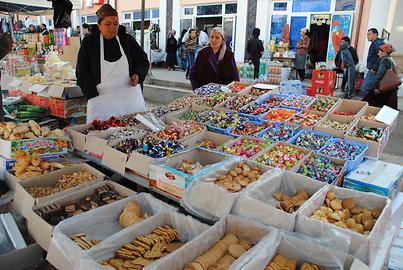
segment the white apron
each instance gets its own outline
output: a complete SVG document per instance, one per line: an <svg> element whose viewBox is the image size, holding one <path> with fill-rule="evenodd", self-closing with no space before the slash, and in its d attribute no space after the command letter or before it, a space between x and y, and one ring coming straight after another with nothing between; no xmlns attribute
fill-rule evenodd
<svg viewBox="0 0 403 270"><path fill-rule="evenodd" d="M146 105L142 93L140 83L134 87L130 85L130 79L128 61L125 53L121 45L118 37L116 37L118 42L122 57L117 62L109 62L104 60L104 44L102 35L100 35L100 47L101 83L97 85L99 96L89 99L87 105L87 123L91 123L94 119L105 120L109 119L112 116L119 116L136 112L142 112L147 110Z"/></svg>

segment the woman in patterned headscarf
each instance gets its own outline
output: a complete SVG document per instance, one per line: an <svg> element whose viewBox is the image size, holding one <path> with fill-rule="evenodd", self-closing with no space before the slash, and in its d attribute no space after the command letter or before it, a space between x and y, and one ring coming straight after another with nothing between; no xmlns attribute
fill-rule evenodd
<svg viewBox="0 0 403 270"><path fill-rule="evenodd" d="M200 87L209 83L217 83L226 85L234 81L239 81L239 76L233 52L226 48L225 33L223 29L219 27L216 27L211 30L209 44L201 50L190 72L190 80L192 84L192 88L195 89Z"/></svg>

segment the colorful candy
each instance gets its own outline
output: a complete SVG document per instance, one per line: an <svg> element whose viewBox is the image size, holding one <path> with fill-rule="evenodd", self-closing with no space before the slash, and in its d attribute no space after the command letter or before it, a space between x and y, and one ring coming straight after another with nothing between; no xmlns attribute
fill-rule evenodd
<svg viewBox="0 0 403 270"><path fill-rule="evenodd" d="M107 140L115 140L123 138L128 137L145 133L145 131L144 130L136 129L125 129L123 130L118 130L114 132L114 133L107 137Z"/></svg>
<svg viewBox="0 0 403 270"><path fill-rule="evenodd" d="M278 122L283 122L285 121L291 117L297 112L296 110L280 108L275 108L277 109L272 109L268 111L268 112L264 118L264 120L268 120Z"/></svg>
<svg viewBox="0 0 403 270"><path fill-rule="evenodd" d="M152 113L157 117L160 117L168 113L175 111L179 110L178 109L177 107L171 104L166 104L153 109L151 112Z"/></svg>
<svg viewBox="0 0 403 270"><path fill-rule="evenodd" d="M218 145L217 145L212 141L206 138L203 139L197 142L195 146L197 147L201 147L209 149L217 149L218 147Z"/></svg>
<svg viewBox="0 0 403 270"><path fill-rule="evenodd" d="M264 138L268 140L272 143L275 143L281 141L286 141L292 138L296 133L296 128L293 127L282 123L278 124L270 123L268 128L266 130L262 136Z"/></svg>
<svg viewBox="0 0 403 270"><path fill-rule="evenodd" d="M370 121L377 122L379 121L375 120L376 115L371 113L366 113L365 115L360 118L367 121Z"/></svg>
<svg viewBox="0 0 403 270"><path fill-rule="evenodd" d="M232 93L238 93L242 91L248 86L247 84L239 83L234 83L229 86L231 87L229 87Z"/></svg>
<svg viewBox="0 0 403 270"><path fill-rule="evenodd" d="M323 156L316 156L312 157L305 159L300 168L297 172L303 175L317 180L322 182L329 183L329 184L333 183L343 169L341 165L335 163L329 159Z"/></svg>
<svg viewBox="0 0 403 270"><path fill-rule="evenodd" d="M139 114L145 114L145 112L140 112L138 113L134 113L126 115L120 116L119 119L121 121L127 124L125 125L127 126L134 126L140 123L140 121L136 119L136 116Z"/></svg>
<svg viewBox="0 0 403 270"><path fill-rule="evenodd" d="M92 127L84 132L86 134L88 134L90 132L95 130L95 131L111 129L112 128L125 127L126 125L126 123L120 120L119 119L119 118L113 116L108 119L109 120L103 121L96 119L95 118L92 122Z"/></svg>
<svg viewBox="0 0 403 270"><path fill-rule="evenodd" d="M350 125L350 123L341 123L337 121L329 120L326 121L320 124L320 126L327 128L333 129L341 131L344 131L348 129Z"/></svg>
<svg viewBox="0 0 403 270"><path fill-rule="evenodd" d="M265 153L256 160L265 165L272 167L277 167L283 169L290 169L294 167L297 163L300 160L304 157L304 153L299 149L293 146L280 143L273 148L269 151Z"/></svg>
<svg viewBox="0 0 403 270"><path fill-rule="evenodd" d="M269 122L257 123L245 122L240 124L231 131L232 134L243 135L252 136L261 131L265 129L269 126Z"/></svg>
<svg viewBox="0 0 403 270"><path fill-rule="evenodd" d="M333 157L344 160L355 160L361 154L363 150L357 145L348 143L348 142L341 140L336 140L338 141L333 141L325 145L325 146L320 152L321 154Z"/></svg>
<svg viewBox="0 0 403 270"><path fill-rule="evenodd" d="M250 94L254 96L260 96L265 94L269 92L271 90L267 89L262 89L253 87L251 90Z"/></svg>
<svg viewBox="0 0 403 270"><path fill-rule="evenodd" d="M163 141L159 141L155 139L150 138L149 140L143 140L143 142L142 147L137 151L140 153L149 156L153 158L160 158L168 156L172 154L180 152L186 149L185 145L177 141L169 141L165 140Z"/></svg>
<svg viewBox="0 0 403 270"><path fill-rule="evenodd" d="M214 107L218 106L231 97L227 94L222 92L218 92L218 93L211 94L204 97L200 100L196 104L203 105L210 107Z"/></svg>
<svg viewBox="0 0 403 270"><path fill-rule="evenodd" d="M355 113L349 112L344 112L338 111L340 112L334 112L333 114L337 115L348 116L355 116Z"/></svg>
<svg viewBox="0 0 403 270"><path fill-rule="evenodd" d="M284 101L284 97L276 96L272 96L267 99L263 100L261 103L271 108L280 106L281 102Z"/></svg>
<svg viewBox="0 0 403 270"><path fill-rule="evenodd" d="M205 123L209 121L210 117L212 117L215 115L221 114L219 112L210 110L208 111L197 112L193 111L187 111L182 114L181 119L184 120L193 120L200 123Z"/></svg>
<svg viewBox="0 0 403 270"><path fill-rule="evenodd" d="M304 108L308 107L311 102L312 102L314 98L310 96L300 95L291 95L282 102L281 105L286 107L295 108Z"/></svg>
<svg viewBox="0 0 403 270"><path fill-rule="evenodd" d="M313 150L318 150L322 148L326 143L329 139L329 137L322 135L317 134L313 133L305 132L303 133L301 133L301 134L293 144L297 145L298 146Z"/></svg>
<svg viewBox="0 0 403 270"><path fill-rule="evenodd" d="M191 135L203 129L197 122L193 121L179 121L179 122L166 126L164 129L158 132L154 133L155 136L162 139L167 140L178 140L190 135Z"/></svg>
<svg viewBox="0 0 403 270"><path fill-rule="evenodd" d="M379 128L365 127L359 128L355 127L352 133L352 136L366 140L375 142L379 142L379 141L383 134L384 130L383 128Z"/></svg>
<svg viewBox="0 0 403 270"><path fill-rule="evenodd" d="M231 99L230 99L224 104L224 108L231 110L235 110L237 111L239 110L246 105L256 100L256 97L249 95L239 95L235 97Z"/></svg>
<svg viewBox="0 0 403 270"><path fill-rule="evenodd" d="M121 152L125 153L126 154L130 154L135 151L142 147L142 141L138 139L132 138L128 138L130 139L123 140L118 143L114 148Z"/></svg>
<svg viewBox="0 0 403 270"><path fill-rule="evenodd" d="M251 104L250 104L245 107L239 111L242 113L252 115L259 115L264 113L270 110L270 108L265 105L261 104L257 104L256 102Z"/></svg>
<svg viewBox="0 0 403 270"><path fill-rule="evenodd" d="M230 154L247 158L251 158L253 156L257 154L262 150L268 147L269 143L262 141L258 139L241 138L236 141L229 147L223 147L223 151Z"/></svg>
<svg viewBox="0 0 403 270"><path fill-rule="evenodd" d="M214 127L223 128L221 129L233 128L238 125L241 121L244 121L248 119L245 117L240 116L236 113L226 112L220 112L220 114L211 116L209 119L209 125Z"/></svg>
<svg viewBox="0 0 403 270"><path fill-rule="evenodd" d="M212 93L215 93L221 91L221 85L213 83L212 83L205 85L198 88L194 90L194 92L200 95L208 95Z"/></svg>
<svg viewBox="0 0 403 270"><path fill-rule="evenodd" d="M314 113L306 112L301 112L300 114L296 115L289 120L288 122L292 124L298 125L298 126L302 125L307 126L313 126L317 123L319 122L322 117L321 116Z"/></svg>
<svg viewBox="0 0 403 270"><path fill-rule="evenodd" d="M202 99L202 96L195 95L191 95L189 96L185 96L175 100L176 101L171 102L170 104L178 109L182 109L187 107L196 102Z"/></svg>
<svg viewBox="0 0 403 270"><path fill-rule="evenodd" d="M335 100L331 98L317 97L317 98L311 106L310 109L311 110L323 112L327 112L336 104L336 100Z"/></svg>

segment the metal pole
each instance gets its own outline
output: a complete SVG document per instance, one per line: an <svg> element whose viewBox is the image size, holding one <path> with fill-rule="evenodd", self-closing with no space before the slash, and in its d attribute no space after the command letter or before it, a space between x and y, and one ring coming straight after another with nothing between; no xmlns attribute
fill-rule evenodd
<svg viewBox="0 0 403 270"><path fill-rule="evenodd" d="M141 47L144 51L144 27L145 11L145 0L141 0Z"/></svg>

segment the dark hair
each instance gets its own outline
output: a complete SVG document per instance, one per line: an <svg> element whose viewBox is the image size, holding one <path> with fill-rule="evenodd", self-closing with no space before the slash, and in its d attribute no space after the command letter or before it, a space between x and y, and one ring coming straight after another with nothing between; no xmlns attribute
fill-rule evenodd
<svg viewBox="0 0 403 270"><path fill-rule="evenodd" d="M32 24L31 25L30 23L29 28L34 27L36 26Z"/></svg>
<svg viewBox="0 0 403 270"><path fill-rule="evenodd" d="M310 37L311 36L310 31L309 29L306 29L305 36Z"/></svg>
<svg viewBox="0 0 403 270"><path fill-rule="evenodd" d="M41 26L44 26L46 28L47 27L46 24L42 23Z"/></svg>
<svg viewBox="0 0 403 270"><path fill-rule="evenodd" d="M81 28L79 24L77 27L76 25L76 29Z"/></svg>
<svg viewBox="0 0 403 270"><path fill-rule="evenodd" d="M252 33L253 36L255 37L259 37L260 33L260 29L259 28L255 28Z"/></svg>
<svg viewBox="0 0 403 270"><path fill-rule="evenodd" d="M85 29L89 29L89 25L86 23L85 23L81 25L83 26L82 27Z"/></svg>
<svg viewBox="0 0 403 270"><path fill-rule="evenodd" d="M372 32L374 34L379 35L379 33L377 29L375 28L370 28L368 31L368 32Z"/></svg>
<svg viewBox="0 0 403 270"><path fill-rule="evenodd" d="M348 37L346 36L341 39L344 41L349 45L351 44L351 39Z"/></svg>

